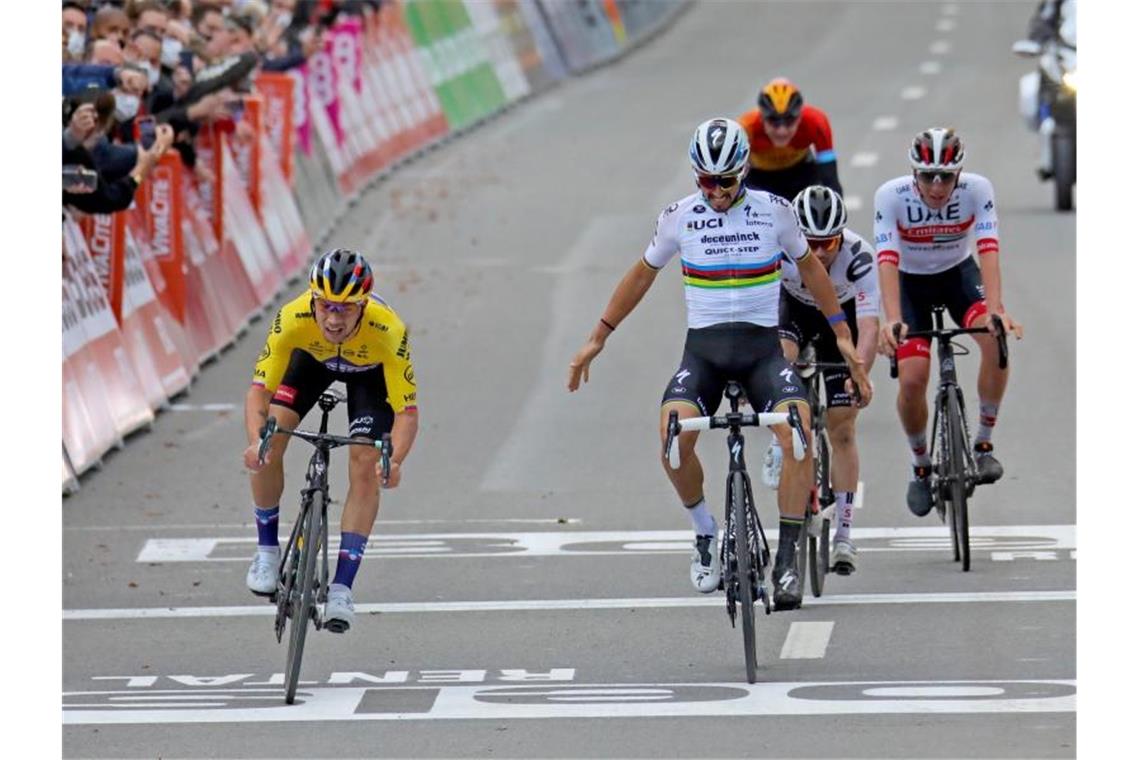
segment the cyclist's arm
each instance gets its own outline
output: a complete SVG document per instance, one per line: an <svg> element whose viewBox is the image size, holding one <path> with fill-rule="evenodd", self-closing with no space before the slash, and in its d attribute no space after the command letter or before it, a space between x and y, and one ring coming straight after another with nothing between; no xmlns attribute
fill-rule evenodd
<svg viewBox="0 0 1140 760"><path fill-rule="evenodd" d="M817 257L809 252L796 262L802 280L815 300L821 313L827 318L842 312L833 284L827 271ZM838 338L846 338L849 342L851 338L850 329L845 320L832 323L833 330Z"/></svg>
<svg viewBox="0 0 1140 760"><path fill-rule="evenodd" d="M826 115L821 109L816 112L818 116L816 126L818 134L813 138L816 154L818 181L842 196L842 188L839 182L837 156L834 146L831 125Z"/></svg>
<svg viewBox="0 0 1140 760"><path fill-rule="evenodd" d="M859 336L855 352L867 371L870 371L877 352L879 325L879 320L877 316L865 316L856 319Z"/></svg>
<svg viewBox="0 0 1140 760"><path fill-rule="evenodd" d="M893 205L893 191L890 181L881 186L876 193L874 205L875 211L874 232L878 266L878 287L885 320L888 324L897 321L901 321L901 312L898 267L900 255L900 245L897 233L897 225Z"/></svg>
<svg viewBox="0 0 1140 760"><path fill-rule="evenodd" d="M247 442L251 445L258 442L260 438L260 431L267 419L268 415L269 404L273 394L263 386L252 384L247 392L245 403L245 421L247 432Z"/></svg>
<svg viewBox="0 0 1140 760"><path fill-rule="evenodd" d="M992 183L986 177L974 176L969 179L974 193L977 211L974 231L982 282L988 311L992 313L1004 313L999 260L999 227Z"/></svg>
<svg viewBox="0 0 1140 760"><path fill-rule="evenodd" d="M657 275L660 270L653 267L643 258L636 261L619 282L602 314L601 318L615 328L635 309L653 284ZM599 320L591 335L603 343L612 330Z"/></svg>
<svg viewBox="0 0 1140 760"><path fill-rule="evenodd" d="M408 407L396 415L391 432L392 451L391 460L400 466L409 454L418 432L418 409L414 407Z"/></svg>

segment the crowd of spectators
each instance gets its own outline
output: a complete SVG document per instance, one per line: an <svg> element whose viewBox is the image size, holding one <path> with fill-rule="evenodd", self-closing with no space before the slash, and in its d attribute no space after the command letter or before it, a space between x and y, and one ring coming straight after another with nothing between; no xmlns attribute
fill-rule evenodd
<svg viewBox="0 0 1140 760"><path fill-rule="evenodd" d="M258 71L284 71L304 64L308 57L324 46L324 33L340 13L360 14L380 7L380 0L62 0L63 121L63 205L88 213L109 213L129 208L136 190L168 149L177 150L185 167L207 181L211 170L195 158L194 139L201 126L212 121L230 121L241 134L240 105Z"/></svg>

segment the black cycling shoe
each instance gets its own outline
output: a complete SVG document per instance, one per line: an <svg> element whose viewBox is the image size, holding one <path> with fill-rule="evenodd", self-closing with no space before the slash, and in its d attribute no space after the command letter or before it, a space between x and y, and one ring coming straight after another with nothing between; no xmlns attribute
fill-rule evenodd
<svg viewBox="0 0 1140 760"><path fill-rule="evenodd" d="M1004 472L1002 465L993 455L993 445L989 442L979 442L974 445L975 460L977 468L979 484L992 484L1001 478Z"/></svg>
<svg viewBox="0 0 1140 760"><path fill-rule="evenodd" d="M777 568L773 575L774 605L776 611L781 611L798 609L802 603L803 594L801 581L796 564L794 560L782 568Z"/></svg>
<svg viewBox="0 0 1140 760"><path fill-rule="evenodd" d="M922 517L928 514L934 505L934 499L930 481L931 466L914 466L914 478L908 483L906 499L908 508L915 516Z"/></svg>

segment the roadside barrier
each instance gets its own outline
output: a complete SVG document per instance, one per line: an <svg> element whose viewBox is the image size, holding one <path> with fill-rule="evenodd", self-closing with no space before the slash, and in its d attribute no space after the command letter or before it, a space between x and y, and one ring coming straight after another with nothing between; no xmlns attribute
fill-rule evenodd
<svg viewBox="0 0 1140 760"><path fill-rule="evenodd" d="M669 25L688 0L427 0L385 3L379 12L339 19L327 35L325 48L288 73L260 73L237 118L202 126L197 139L197 161L206 171L188 171L175 151L168 152L139 189L129 210L105 216L63 212L63 423L62 482L64 494L79 489L79 477L134 432L148 427L172 398L187 391L202 366L230 346L304 270L317 244L321 246L349 207L370 185L425 148L473 127L511 105L614 58Z"/></svg>

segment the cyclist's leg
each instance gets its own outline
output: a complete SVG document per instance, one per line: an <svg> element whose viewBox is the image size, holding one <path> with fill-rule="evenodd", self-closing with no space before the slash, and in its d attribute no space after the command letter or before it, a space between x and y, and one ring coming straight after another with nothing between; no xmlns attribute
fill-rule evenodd
<svg viewBox="0 0 1140 760"><path fill-rule="evenodd" d="M981 455L982 482L993 482L1002 476L1002 468L993 457L992 433L996 424L998 413L1009 379L1009 365L1004 369L999 368L999 350L996 338L989 334L971 334L978 346L981 354L977 382L977 390L979 402L979 415L974 447L976 455ZM955 292L955 301L951 306L951 315L959 325L970 327L987 327L989 317L977 265L973 259L967 259L957 269L961 276L959 288Z"/></svg>
<svg viewBox="0 0 1140 760"><path fill-rule="evenodd" d="M912 454L912 463L917 466L929 466L930 461L926 430L928 418L927 389L930 366L930 340L925 338L912 339L908 338L901 343L897 352L899 387L896 408ZM902 317L910 330L927 330L932 328L931 312L933 291L937 290L936 276L914 275L900 272L900 302Z"/></svg>
<svg viewBox="0 0 1140 760"><path fill-rule="evenodd" d="M661 463L681 502L688 509L696 508L703 500L703 470L695 450L698 433L694 431L682 433L675 442L680 454L680 467L675 471L668 462L663 449L670 412L677 411L679 419L683 419L714 414L718 406L724 383L722 374L709 359L715 348L707 332L690 330L679 368L669 380L662 397L660 412Z"/></svg>
<svg viewBox="0 0 1140 760"><path fill-rule="evenodd" d="M342 564L354 558L345 556L345 550L355 555L363 553L363 543L370 534L379 511L380 497L380 480L375 469L379 460L379 450L373 447L351 446L348 451L349 456L348 473L349 483L341 520L342 550L338 556L337 582L351 586L355 569L349 563L346 572L342 572ZM379 367L357 375L344 376L349 422L348 435L353 438L376 441L391 430L394 420L393 409L386 403L387 391L382 369Z"/></svg>
<svg viewBox="0 0 1140 760"><path fill-rule="evenodd" d="M846 385L851 373L843 369L831 369L823 372L824 386L828 400L827 425L831 466L831 486L835 499L836 540L849 541L849 533L853 518L853 504L859 476L859 462L855 439L855 421L857 413L853 398L847 391ZM822 361L840 363L844 360L838 349L832 330L821 328L815 343ZM858 344L858 329L853 298L842 304L854 342Z"/></svg>

